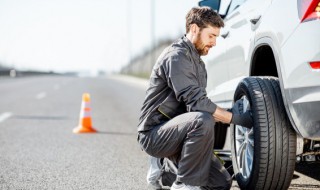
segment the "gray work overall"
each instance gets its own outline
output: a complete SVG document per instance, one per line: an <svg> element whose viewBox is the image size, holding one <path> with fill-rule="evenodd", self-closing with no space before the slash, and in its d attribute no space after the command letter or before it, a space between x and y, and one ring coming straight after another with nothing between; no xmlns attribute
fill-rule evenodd
<svg viewBox="0 0 320 190"><path fill-rule="evenodd" d="M141 112L140 122L138 126L139 142L143 150L152 156L160 158L166 157L173 161L178 167L177 176L177 180L190 185L210 187L208 189L229 189L231 185L231 177L219 161L213 154L214 132L214 128L215 122L212 115L217 107L207 96L206 90L207 76L205 66L198 53L192 43L185 36L164 50L154 67L150 78L150 82Z"/></svg>

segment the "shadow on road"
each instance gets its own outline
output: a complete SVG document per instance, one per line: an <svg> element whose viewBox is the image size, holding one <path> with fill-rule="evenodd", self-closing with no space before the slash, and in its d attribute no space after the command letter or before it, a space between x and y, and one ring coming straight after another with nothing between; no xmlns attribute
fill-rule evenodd
<svg viewBox="0 0 320 190"><path fill-rule="evenodd" d="M302 163L296 164L296 168L295 169L297 172L301 173L318 181L320 181L320 162L309 162L311 163L305 162L307 163ZM320 186L316 187L320 189Z"/></svg>

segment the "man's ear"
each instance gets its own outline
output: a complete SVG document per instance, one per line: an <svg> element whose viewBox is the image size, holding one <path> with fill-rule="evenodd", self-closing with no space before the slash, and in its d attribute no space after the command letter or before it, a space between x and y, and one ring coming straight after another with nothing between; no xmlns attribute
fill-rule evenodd
<svg viewBox="0 0 320 190"><path fill-rule="evenodd" d="M198 28L197 24L192 24L190 28L192 34L195 35L198 33L199 27Z"/></svg>

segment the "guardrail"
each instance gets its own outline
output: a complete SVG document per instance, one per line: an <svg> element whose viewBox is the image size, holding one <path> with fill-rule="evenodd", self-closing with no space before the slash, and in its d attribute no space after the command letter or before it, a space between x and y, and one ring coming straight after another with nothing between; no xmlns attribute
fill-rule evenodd
<svg viewBox="0 0 320 190"><path fill-rule="evenodd" d="M12 69L10 70L0 70L0 77L17 77L30 76L47 75L59 75L59 74L52 72L48 72L32 71L19 71Z"/></svg>

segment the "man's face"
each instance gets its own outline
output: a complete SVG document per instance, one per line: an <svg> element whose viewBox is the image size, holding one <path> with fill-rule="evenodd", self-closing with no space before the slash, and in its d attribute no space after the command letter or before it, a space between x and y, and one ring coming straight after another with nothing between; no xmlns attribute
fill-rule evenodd
<svg viewBox="0 0 320 190"><path fill-rule="evenodd" d="M200 56L207 55L210 49L211 48L216 45L216 38L219 36L220 32L220 28L216 27L209 26L205 28L203 28L200 32L200 27L195 37L195 41L194 44Z"/></svg>

